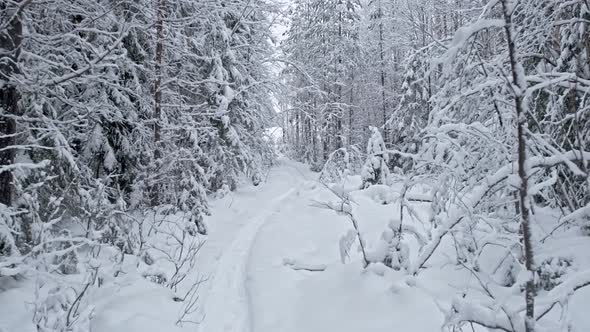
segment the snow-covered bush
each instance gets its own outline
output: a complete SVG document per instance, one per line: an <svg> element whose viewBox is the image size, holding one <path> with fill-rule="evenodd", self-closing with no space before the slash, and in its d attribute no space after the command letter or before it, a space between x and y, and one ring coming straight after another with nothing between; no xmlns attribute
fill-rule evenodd
<svg viewBox="0 0 590 332"><path fill-rule="evenodd" d="M340 238L339 243L339 249L341 262L344 264L349 258L350 260L350 253L352 248L354 244L357 240L357 232L354 230L350 229L347 233Z"/></svg>
<svg viewBox="0 0 590 332"><path fill-rule="evenodd" d="M538 265L536 272L537 276L536 285L539 289L550 291L567 279L566 274L572 272L572 258L554 257L545 260Z"/></svg>
<svg viewBox="0 0 590 332"><path fill-rule="evenodd" d="M440 247L442 237L451 237L455 245L457 262L478 280L477 290L486 295L484 299L469 298L456 300L451 309L452 328L461 328L462 324L472 324L507 331L555 330L555 322L542 319L547 312L544 301L555 303L567 300L571 294L551 294L535 291L538 287L558 289L557 283L566 279L578 285L580 280L563 271L568 265L564 262L538 265L536 253L546 245L537 236L537 225L544 219L537 211L545 206L560 206L565 219L580 219L584 205L569 199L581 195L572 193L563 196L563 182L575 181L573 174L583 175L578 166L585 163L587 144L578 139L575 147L558 142L549 119L561 118L560 96L554 99L548 95L565 93L552 77L570 77L553 64L531 59L524 55L535 49L550 47L545 38L536 38L554 33L572 36L566 30L544 31L553 29L546 21L560 20L586 11L586 5L573 3L562 7L551 1L547 2L501 0L484 8L472 22L459 29L443 54L435 57L432 63L440 73L441 84L430 100L433 106L419 151L413 157L416 163L413 174L432 176L433 203L431 240L423 247L411 271L416 274ZM499 294L516 288L527 304L517 309L510 308ZM506 289L491 289L488 279L499 279ZM493 53L481 45L496 44ZM491 258L498 269L488 267ZM537 285L535 275L544 279ZM586 87L574 93L585 94ZM490 304L501 310L490 310ZM506 276L497 275L501 270ZM563 307L562 319L567 308Z"/></svg>
<svg viewBox="0 0 590 332"><path fill-rule="evenodd" d="M366 268L371 262L368 257L365 240L364 241L360 231L359 224L353 210L353 202L348 193L344 193L333 191L331 192L339 199L335 201L321 202L316 202L318 207L328 209L333 211L340 215L346 216L353 228L349 230L339 239L339 249L341 262L345 263L348 258L350 258L350 253L352 248L355 243L358 243L358 248L361 253L363 262L363 267Z"/></svg>
<svg viewBox="0 0 590 332"><path fill-rule="evenodd" d="M58 237L62 238L66 240L58 244L57 248L55 250L58 252L62 251L66 253L61 255L59 254L55 255L53 259L53 265L57 266L58 271L65 275L70 274L74 274L79 273L78 265L79 261L77 252L74 250L67 250L73 246L72 242L67 239L71 239L71 235L68 230L64 229L59 232Z"/></svg>
<svg viewBox="0 0 590 332"><path fill-rule="evenodd" d="M394 222L390 222L386 230L382 234L380 240L383 244L376 250L381 250L380 256L377 258L386 266L392 268L395 270L407 270L410 262L409 251L408 245L402 239L402 233L400 233L400 228L398 224Z"/></svg>
<svg viewBox="0 0 590 332"><path fill-rule="evenodd" d="M347 175L358 174L362 166L361 152L353 146L346 148L340 148L331 153L321 171L319 177L320 182L325 183L336 183L342 181Z"/></svg>
<svg viewBox="0 0 590 332"><path fill-rule="evenodd" d="M363 187L367 187L376 184L387 184L389 173L387 163L389 159L389 155L384 143L383 138L378 128L374 127L370 127L371 135L367 144L367 159L361 171L361 175L363 182Z"/></svg>

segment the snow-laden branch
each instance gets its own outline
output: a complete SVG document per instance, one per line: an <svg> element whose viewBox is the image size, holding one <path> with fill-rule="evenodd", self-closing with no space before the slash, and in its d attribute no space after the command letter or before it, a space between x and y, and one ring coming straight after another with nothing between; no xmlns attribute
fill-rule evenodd
<svg viewBox="0 0 590 332"><path fill-rule="evenodd" d="M18 18L20 14L24 11L25 8L33 2L33 0L23 0L18 6L14 12L9 19L0 26L0 31L7 29L7 28L14 20Z"/></svg>
<svg viewBox="0 0 590 332"><path fill-rule="evenodd" d="M446 323L457 324L466 322L475 324L493 330L499 330L507 332L515 332L511 325L510 321L504 313L463 298L456 298L453 302L452 307L455 312L454 316L451 321Z"/></svg>
<svg viewBox="0 0 590 332"><path fill-rule="evenodd" d="M120 43L126 38L129 32L129 29L123 29L120 33L119 38L112 43L105 51L97 55L97 57L86 66L80 69L59 77L49 80L44 81L39 84L42 86L52 86L61 84L81 76L93 68L102 61L110 54L115 50L119 48Z"/></svg>
<svg viewBox="0 0 590 332"><path fill-rule="evenodd" d="M526 81L532 83L537 83L527 88L526 92L529 97L533 92L544 89L548 87L555 86L576 90L585 93L590 93L590 80L584 79L575 73L565 72L567 73L551 73L526 76Z"/></svg>
<svg viewBox="0 0 590 332"><path fill-rule="evenodd" d="M13 172L16 170L26 170L39 169L47 167L50 163L50 161L48 160L44 160L38 163L27 163L23 162L15 163L7 165L1 165L0 168L0 173L5 172Z"/></svg>
<svg viewBox="0 0 590 332"><path fill-rule="evenodd" d="M560 284L554 288L545 296L537 296L535 312L541 312L536 317L537 321L542 318L557 304L565 302L575 291L585 287L590 286L590 270L586 270L579 272L572 275ZM525 306L521 306L517 311L525 311Z"/></svg>
<svg viewBox="0 0 590 332"><path fill-rule="evenodd" d="M505 24L504 20L498 19L481 19L474 23L460 28L457 30L447 51L439 58L433 59L432 64L434 66L441 64L445 67L445 72L449 72L449 64L455 59L457 55L465 46L470 39L472 37L480 31L492 28L502 28Z"/></svg>
<svg viewBox="0 0 590 332"><path fill-rule="evenodd" d="M585 218L590 216L590 204L588 204L564 216L559 220L559 224L554 227L552 231L547 234L542 240L543 241L548 238L558 229L567 224L571 223L576 220L582 220Z"/></svg>
<svg viewBox="0 0 590 332"><path fill-rule="evenodd" d="M463 220L481 201L490 191L494 187L506 180L513 174L516 168L516 161L501 168L494 174L485 178L480 185L474 188L471 192L467 193L463 196L462 204L455 204L450 207L447 220L435 230L431 241L423 248L408 272L415 275L426 263L438 247L445 235ZM531 169L543 167L551 167L583 158L586 159L590 158L590 152L580 151L570 151L552 156L537 156L528 158L525 162L529 174Z"/></svg>

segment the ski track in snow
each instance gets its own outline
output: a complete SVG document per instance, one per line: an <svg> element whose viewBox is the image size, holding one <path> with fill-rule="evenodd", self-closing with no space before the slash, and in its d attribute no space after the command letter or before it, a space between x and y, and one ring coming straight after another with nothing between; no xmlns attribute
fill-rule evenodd
<svg viewBox="0 0 590 332"><path fill-rule="evenodd" d="M206 298L202 306L204 317L200 325L199 331L204 332L214 331L219 332L250 332L252 321L250 310L250 302L247 286L247 272L251 248L259 230L281 210L281 204L289 198L295 190L293 182L298 183L302 179L294 178L292 172L287 171L286 167L292 168L292 166L283 164L271 172L275 173L268 182L274 184L268 188L262 187L260 191L252 193L245 198L255 198L254 202L242 202L247 210L265 207L263 211L248 219L239 230L230 245L224 249L216 264L215 270L209 277ZM275 191L287 189L277 197ZM267 195L275 198L265 202ZM231 203L239 206L241 202L235 202ZM237 222L229 222L233 225Z"/></svg>
<svg viewBox="0 0 590 332"><path fill-rule="evenodd" d="M317 174L310 172L307 166L288 160L281 160L281 164L274 168L265 184L258 187L240 188L234 195L213 202L213 215L209 220L210 234L197 267L214 269L205 275L210 277L202 291L200 307L203 318L198 332L321 332L329 331L350 332L366 331L377 332L403 331L424 332L438 331L444 319L434 301L417 287L408 287L401 275L395 278L395 270L386 277L362 269L359 252L353 251L351 263L341 264L338 252L338 241L351 227L345 218L330 210L318 208L311 203L331 201L336 199L331 192L315 181ZM391 205L365 204L366 210L357 211L365 222L363 226L371 232L366 237L374 242L370 235L379 236L391 213ZM285 262L294 262L303 267L321 267L321 272L298 270L285 266ZM429 285L436 277L418 283Z"/></svg>

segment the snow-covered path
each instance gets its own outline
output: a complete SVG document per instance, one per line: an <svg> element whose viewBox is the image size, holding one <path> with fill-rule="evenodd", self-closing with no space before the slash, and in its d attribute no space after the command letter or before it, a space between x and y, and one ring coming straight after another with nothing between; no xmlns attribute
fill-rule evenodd
<svg viewBox="0 0 590 332"><path fill-rule="evenodd" d="M413 332L440 330L441 317L434 303L418 288L400 287L393 293L391 281L372 272L364 272L358 263L341 264L338 252L339 239L349 228L347 221L333 212L312 206L312 201L326 201L334 198L330 192L315 181L317 174L310 172L306 166L287 160L281 160L280 165L272 170L266 182L258 187L249 186L213 203L213 216L208 221L211 234L201 254L200 266L210 268L200 273L210 277L201 291L201 313L204 317L199 332L313 332L392 331L400 328L400 319L426 314L434 319L412 322ZM327 265L326 271L318 272L295 270L284 264L285 260L311 265ZM380 226L381 219L375 219Z"/></svg>
<svg viewBox="0 0 590 332"><path fill-rule="evenodd" d="M332 192L316 181L317 174L310 172L307 166L288 160L281 160L279 165L272 170L266 182L257 187L247 186L224 198L213 202L213 216L208 221L211 234L200 256L200 266L210 269L200 272L211 277L200 293L203 320L198 332L386 332L399 331L428 332L445 330L445 315L460 290L479 294L470 288L476 282L468 272L455 266L447 254L454 251L452 240L442 244L438 254L432 257L429 268L422 270L418 276L409 276L404 272L386 268L383 264L375 263L363 270L359 252L350 252L350 257L343 265L339 253L340 238L351 229L350 221L346 217L329 210L318 208L313 202L333 202L336 198ZM399 204L383 204L383 196L396 187L375 186L365 190L357 190L361 183L350 177L345 184L354 202L354 212L369 253L377 251L380 237L393 216L399 215ZM572 315L581 326L588 326L587 315L582 314L587 294L582 293L571 302L581 301ZM302 266L321 266L324 271L295 270L291 264ZM408 239L410 249L416 256L417 244ZM417 205L415 210L422 214L421 206ZM515 303L520 303L523 297L516 297Z"/></svg>
<svg viewBox="0 0 590 332"><path fill-rule="evenodd" d="M211 236L208 239L200 254L199 265L209 269L199 272L207 279L201 292L202 303L201 314L204 318L200 326L200 331L221 331L234 332L251 330L250 300L247 291L246 281L248 277L247 272L251 248L259 229L273 218L289 200L299 185L305 181L298 165L286 160L281 160L279 166L272 169L266 182L258 187L251 186L239 189L234 193L213 203L212 208L215 214L208 221Z"/></svg>

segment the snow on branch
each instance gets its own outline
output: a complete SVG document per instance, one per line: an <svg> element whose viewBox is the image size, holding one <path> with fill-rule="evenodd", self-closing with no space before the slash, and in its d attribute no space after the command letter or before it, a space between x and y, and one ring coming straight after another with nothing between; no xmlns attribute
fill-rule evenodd
<svg viewBox="0 0 590 332"><path fill-rule="evenodd" d="M435 230L431 240L427 245L422 248L420 253L409 271L412 274L417 274L419 270L423 267L438 247L445 235L463 220L473 209L477 207L486 195L496 186L502 182L507 180L514 172L516 168L516 161L501 168L494 174L485 178L481 184L463 196L462 204L456 204L452 205L449 211L447 220ZM530 169L542 167L551 167L583 158L590 158L590 152L570 151L551 156L539 156L531 157L526 160L525 165Z"/></svg>
<svg viewBox="0 0 590 332"><path fill-rule="evenodd" d="M283 259L283 265L287 266L294 270L306 270L312 272L319 272L323 271L328 267L324 264L310 264L301 262L295 259L288 258L284 258L286 259Z"/></svg>
<svg viewBox="0 0 590 332"><path fill-rule="evenodd" d="M455 59L457 55L465 46L469 39L481 31L492 28L502 28L505 24L504 20L498 19L481 19L470 25L462 27L457 30L447 51L440 57L432 60L432 67L441 64L445 67L445 74L448 74L450 69L449 64Z"/></svg>

